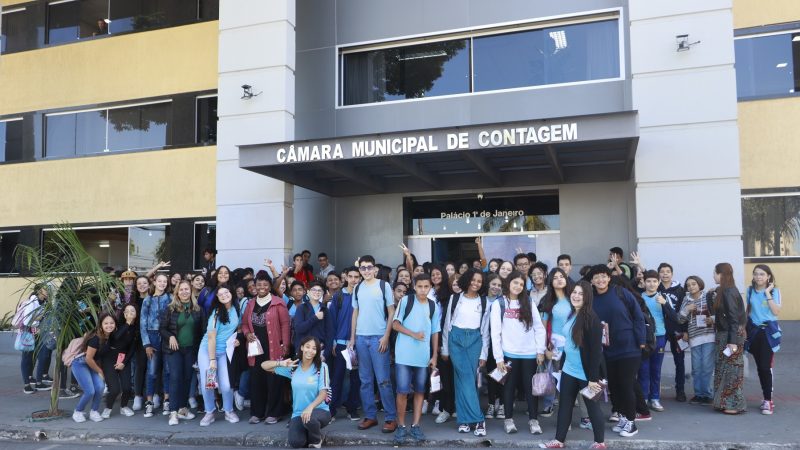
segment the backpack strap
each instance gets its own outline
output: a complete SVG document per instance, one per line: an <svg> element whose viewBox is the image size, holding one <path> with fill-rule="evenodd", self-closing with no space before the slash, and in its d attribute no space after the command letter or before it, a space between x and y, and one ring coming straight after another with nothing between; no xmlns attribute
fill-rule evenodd
<svg viewBox="0 0 800 450"><path fill-rule="evenodd" d="M379 284L381 292L381 302L383 306L384 314L384 319L388 321L389 317L388 312L388 307L387 307L385 299L386 289L387 282L381 279L379 279Z"/></svg>
<svg viewBox="0 0 800 450"><path fill-rule="evenodd" d="M451 320L452 320L456 306L460 298L460 293L455 293L457 294L454 294L453 298L450 302L450 306Z"/></svg>
<svg viewBox="0 0 800 450"><path fill-rule="evenodd" d="M414 303L416 302L415 298L413 294L408 294L407 298L407 302L404 309L403 318L403 322L409 316L413 308ZM428 299L427 303L429 308L429 317L432 321L435 313L435 308L436 306L434 302Z"/></svg>
<svg viewBox="0 0 800 450"><path fill-rule="evenodd" d="M633 323L635 315L633 311L630 303L625 297L623 292L623 288L619 286L615 286L615 292L618 297L626 307L626 310L628 310L630 322Z"/></svg>
<svg viewBox="0 0 800 450"><path fill-rule="evenodd" d="M487 297L482 295L481 297L480 295L481 303L481 326L482 324L483 318L484 318L488 301Z"/></svg>

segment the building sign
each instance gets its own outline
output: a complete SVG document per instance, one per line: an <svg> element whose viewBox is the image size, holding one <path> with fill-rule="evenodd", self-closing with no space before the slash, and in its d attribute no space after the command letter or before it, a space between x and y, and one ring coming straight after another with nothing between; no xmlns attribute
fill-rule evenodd
<svg viewBox="0 0 800 450"><path fill-rule="evenodd" d="M247 145L240 146L240 163L241 167L271 166L423 154L437 152L463 151L522 147L615 138L636 135L635 117L631 112L622 114L586 116L559 119L535 120L479 125L341 137L328 139Z"/></svg>
<svg viewBox="0 0 800 450"><path fill-rule="evenodd" d="M478 218L491 218L495 217L508 218L522 217L526 215L524 210L498 210L496 209L492 211L488 210L458 211L459 212L442 212L440 216L441 219L455 219Z"/></svg>

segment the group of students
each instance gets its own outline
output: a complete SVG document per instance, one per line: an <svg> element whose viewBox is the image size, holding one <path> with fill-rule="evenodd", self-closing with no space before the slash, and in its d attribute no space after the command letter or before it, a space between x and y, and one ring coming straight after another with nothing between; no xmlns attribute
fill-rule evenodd
<svg viewBox="0 0 800 450"><path fill-rule="evenodd" d="M214 423L218 409L231 424L240 421L235 411L250 403L250 424L274 424L289 415L289 443L292 447L321 446L322 432L342 406L362 431L379 425L376 393L383 412L382 432L393 433L397 444L426 440L420 425L421 415L432 409L438 424L455 418L458 432L486 436L486 419L502 419L505 433L515 433L514 402L524 400L531 434L542 434L539 416L550 417L558 404L555 439L542 444L542 448L563 448L577 398L581 411L580 427L593 430L595 448L605 448L601 392L610 392L613 430L626 438L637 434L636 421L650 420L650 410L664 411L660 399L660 373L667 341L676 365L676 400L685 402L683 352L691 347L695 404L710 404L729 415L744 411L743 361L745 345L755 358L764 395L761 412L773 413L771 366L779 344L780 293L768 266L756 265L745 303L735 285L730 264L722 263L715 267L716 288L706 290L701 277L690 276L682 286L672 280L672 267L664 262L655 270L646 270L635 253L631 264L622 262L622 249L612 248L608 263L582 267L577 283L571 278L572 262L569 255L560 255L551 271L532 254L518 253L512 261L486 260L478 238L481 259L469 264L420 264L404 245L403 263L395 268L379 265L371 255L360 256L355 265L338 272L320 255L321 270L316 274L304 254L294 255L292 267L277 271L268 259L267 270L209 268L209 276L160 273L161 263L143 277L127 270L119 275L122 287L69 357L70 370L83 392L72 417L77 422L86 421L84 410L91 401L90 420L108 419L119 396L121 415L132 416L141 408L149 418L160 405L171 426L194 418L198 391L202 396L202 427ZM40 350L35 380L32 376L34 352L23 352L22 369L26 392L44 387L47 369ZM48 297L48 289L40 288L20 307L23 328L44 319L33 313ZM553 371L559 379L557 393L533 394L534 374ZM489 406L482 409L480 395L485 386ZM406 419L406 409L412 409L411 424ZM106 389L104 410L99 410Z"/></svg>

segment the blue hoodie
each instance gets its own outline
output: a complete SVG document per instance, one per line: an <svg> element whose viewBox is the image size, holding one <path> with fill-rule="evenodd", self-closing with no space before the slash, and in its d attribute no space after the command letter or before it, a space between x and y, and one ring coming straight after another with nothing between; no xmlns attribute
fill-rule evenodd
<svg viewBox="0 0 800 450"><path fill-rule="evenodd" d="M333 296L329 305L329 309L331 316L334 330L333 345L336 345L337 341L349 341L351 333L351 323L353 311L352 302L352 293L346 292L343 287L340 291ZM341 307L337 304L341 297Z"/></svg>
<svg viewBox="0 0 800 450"><path fill-rule="evenodd" d="M593 308L599 319L609 325L610 346L604 347L604 353L606 360L611 361L627 358L641 357L641 351L640 346L645 344L645 324L642 312L632 294L621 287L610 285L608 289L604 294L594 293ZM631 311L634 315L631 321Z"/></svg>

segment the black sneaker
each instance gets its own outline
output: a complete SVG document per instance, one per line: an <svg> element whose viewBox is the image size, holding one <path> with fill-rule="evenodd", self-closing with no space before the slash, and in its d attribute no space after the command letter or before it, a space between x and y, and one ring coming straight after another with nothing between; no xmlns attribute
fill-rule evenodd
<svg viewBox="0 0 800 450"><path fill-rule="evenodd" d="M70 399L78 397L80 394L72 389L73 388L64 388L66 389L61 389L59 393L59 399Z"/></svg>
<svg viewBox="0 0 800 450"><path fill-rule="evenodd" d="M553 407L551 406L542 410L539 414L540 416L547 417L551 417L553 414Z"/></svg>
<svg viewBox="0 0 800 450"><path fill-rule="evenodd" d="M701 403L702 402L702 398L697 396L693 396L689 401L690 404L696 405Z"/></svg>
<svg viewBox="0 0 800 450"><path fill-rule="evenodd" d="M34 384L34 388L38 391L47 391L51 390L52 386L50 385L48 385L42 382L41 382Z"/></svg>
<svg viewBox="0 0 800 450"><path fill-rule="evenodd" d="M50 386L53 382L53 380L48 374L44 374L46 375L43 375L41 382L46 384L50 384Z"/></svg>
<svg viewBox="0 0 800 450"><path fill-rule="evenodd" d="M676 401L681 402L686 402L687 399L685 394L684 391L678 391L676 395Z"/></svg>
<svg viewBox="0 0 800 450"><path fill-rule="evenodd" d="M713 399L708 397L704 397L700 399L700 405L705 406L712 405L713 401Z"/></svg>
<svg viewBox="0 0 800 450"><path fill-rule="evenodd" d="M28 394L32 394L36 392L36 389L30 384L25 384L23 388L23 393Z"/></svg>

